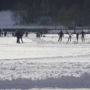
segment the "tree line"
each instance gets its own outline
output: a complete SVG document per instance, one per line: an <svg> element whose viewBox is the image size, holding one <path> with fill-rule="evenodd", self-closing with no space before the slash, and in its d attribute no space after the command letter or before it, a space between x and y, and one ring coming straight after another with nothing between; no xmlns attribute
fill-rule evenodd
<svg viewBox="0 0 90 90"><path fill-rule="evenodd" d="M11 0L7 0L8 3L5 5L4 4L5 4L5 0L3 0L3 4L2 3L3 7L2 8L6 9L10 9L10 10L14 11L14 19L16 19L18 25L19 24L35 24L52 25L54 24L59 25L69 25L67 26L71 25L73 26L74 25L85 25L89 26L90 24L90 0L13 0L13 3L10 4ZM20 20L20 22L18 22L18 17ZM11 8L10 6L11 4ZM6 8L4 7L6 6Z"/></svg>

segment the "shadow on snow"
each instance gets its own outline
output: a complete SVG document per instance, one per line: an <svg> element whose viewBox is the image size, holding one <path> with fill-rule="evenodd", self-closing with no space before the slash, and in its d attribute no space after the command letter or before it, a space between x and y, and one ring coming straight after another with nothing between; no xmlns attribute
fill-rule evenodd
<svg viewBox="0 0 90 90"><path fill-rule="evenodd" d="M78 78L71 76L73 77L66 76L68 77L54 78L50 78L43 80L35 80L23 79L19 79L8 81L10 80L4 80L0 81L0 89L23 89L38 88L90 88L90 75L86 73L84 74L80 77L76 77Z"/></svg>

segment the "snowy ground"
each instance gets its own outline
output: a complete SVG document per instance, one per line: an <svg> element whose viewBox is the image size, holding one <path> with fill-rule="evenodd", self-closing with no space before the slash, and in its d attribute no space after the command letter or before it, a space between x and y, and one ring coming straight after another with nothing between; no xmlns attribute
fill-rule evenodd
<svg viewBox="0 0 90 90"><path fill-rule="evenodd" d="M39 38L37 39L34 34L33 34L28 37L24 37L24 43L22 44L17 44L16 42L16 38L14 37L1 37L0 40L0 89L14 89L24 89L34 88L36 89L34 90L39 90L35 88L89 88L90 88L90 45L90 35L87 35L86 37L86 41L82 43L80 38L79 43L77 43L74 35L73 34L72 42L67 43L67 36L66 34L62 42L58 42L58 36L56 35L46 35L46 37ZM56 90L61 90L59 89L58 89Z"/></svg>

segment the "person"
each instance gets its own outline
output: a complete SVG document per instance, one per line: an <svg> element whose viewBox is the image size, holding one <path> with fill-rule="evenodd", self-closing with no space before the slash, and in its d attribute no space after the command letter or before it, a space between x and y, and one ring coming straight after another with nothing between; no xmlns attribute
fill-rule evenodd
<svg viewBox="0 0 90 90"><path fill-rule="evenodd" d="M40 37L44 36L43 35L43 32L40 32Z"/></svg>
<svg viewBox="0 0 90 90"><path fill-rule="evenodd" d="M83 43L85 40L85 32L83 31L81 33L81 37Z"/></svg>
<svg viewBox="0 0 90 90"><path fill-rule="evenodd" d="M70 41L71 43L72 33L68 33L69 37L68 38L68 43Z"/></svg>
<svg viewBox="0 0 90 90"><path fill-rule="evenodd" d="M2 35L2 33L0 29L0 38Z"/></svg>
<svg viewBox="0 0 90 90"><path fill-rule="evenodd" d="M36 35L37 38L40 38L41 35L40 32L37 32Z"/></svg>
<svg viewBox="0 0 90 90"><path fill-rule="evenodd" d="M8 36L7 35L7 31L4 31L4 37Z"/></svg>
<svg viewBox="0 0 90 90"><path fill-rule="evenodd" d="M25 37L28 37L28 32L26 32L25 35Z"/></svg>
<svg viewBox="0 0 90 90"><path fill-rule="evenodd" d="M12 32L12 36L14 37L15 36L15 32Z"/></svg>
<svg viewBox="0 0 90 90"><path fill-rule="evenodd" d="M24 33L22 32L24 31L18 30L17 30L15 34L16 38L17 36L17 41L15 42L20 43L20 39L23 44L23 42L22 38Z"/></svg>
<svg viewBox="0 0 90 90"><path fill-rule="evenodd" d="M58 33L59 37L58 41L62 41L62 38L64 35L63 31L61 31Z"/></svg>
<svg viewBox="0 0 90 90"><path fill-rule="evenodd" d="M1 32L1 36L4 36L4 32L2 30Z"/></svg>
<svg viewBox="0 0 90 90"><path fill-rule="evenodd" d="M76 38L78 43L79 36L79 33L76 33Z"/></svg>

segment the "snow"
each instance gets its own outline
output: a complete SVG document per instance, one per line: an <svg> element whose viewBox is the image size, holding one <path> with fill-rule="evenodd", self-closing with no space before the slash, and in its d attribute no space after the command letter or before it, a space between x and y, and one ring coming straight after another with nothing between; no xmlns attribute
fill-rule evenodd
<svg viewBox="0 0 90 90"><path fill-rule="evenodd" d="M4 38L5 37L0 38L0 51L1 49L0 55L0 59L17 59L22 58L31 59L50 59L48 60L44 60L46 62L47 61L51 61L49 60L56 61L60 62L63 61L67 61L67 60L75 62L84 62L88 61L89 62L90 57L90 53L89 49L90 49L89 41L89 37L88 35L85 43L83 43L81 42L77 44L75 40L75 37L72 42L68 43L67 44L66 38L67 40L67 35L65 38L62 43L58 42L58 37L56 36L47 36L40 39L35 38L35 35L32 36L34 37L31 36L27 38L25 36L24 41L24 43L22 44L17 44L16 42L16 38L14 37L10 38L12 37ZM55 59L53 60L51 59ZM42 60L40 60L42 61L44 61Z"/></svg>
<svg viewBox="0 0 90 90"><path fill-rule="evenodd" d="M17 82L18 84L18 80L21 79L25 81L26 81L26 85L28 80L33 80L28 82L40 81L47 81L51 78L56 80L56 81L60 80L59 81L64 77L68 78L71 77L71 81L76 78L80 81L77 81L81 83L82 78L87 77L89 81L90 75L89 77L90 73L90 35L86 35L86 41L82 43L80 39L78 44L76 41L75 36L76 35L73 35L72 42L67 43L67 38L68 36L66 34L63 40L63 42L58 42L58 36L56 35L46 35L46 37L38 38L35 37L35 34L30 34L29 37L23 37L24 43L18 44L16 42L16 38L14 37L9 36L7 37L1 37L0 39L0 88L2 84L1 83L5 81L6 84L4 85L7 85L6 81L8 80L11 81L12 84L13 80L17 80L13 83ZM90 87L88 85L88 80L86 84L86 86ZM82 88L87 88L83 86L82 85L82 83L81 86ZM69 79L65 79L67 83L67 81ZM2 88L4 88L5 87L3 85ZM5 86L6 88L10 88L7 86L7 87ZM44 87L42 88L46 88L48 87ZM72 84L74 82L73 80ZM16 86L12 87L15 88L15 87ZM34 90L33 88L32 90ZM83 76L84 75L86 76ZM20 82L19 83L20 85ZM18 85L17 86L18 88Z"/></svg>

